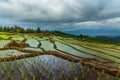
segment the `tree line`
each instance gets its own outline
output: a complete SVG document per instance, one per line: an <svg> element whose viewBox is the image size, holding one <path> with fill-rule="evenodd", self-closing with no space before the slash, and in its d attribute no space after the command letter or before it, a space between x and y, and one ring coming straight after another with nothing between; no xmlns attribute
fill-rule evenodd
<svg viewBox="0 0 120 80"><path fill-rule="evenodd" d="M0 27L0 32L4 32L17 33L40 33L41 31L39 27L38 27L35 29L29 28L25 29L19 26L15 25L14 27L4 26L5 27L1 26Z"/></svg>
<svg viewBox="0 0 120 80"><path fill-rule="evenodd" d="M46 34L44 33L48 34L46 33L59 36L70 37L80 37L82 41L83 39L83 35L81 34L78 36L66 33L59 31L55 30L53 31L41 30L40 27L35 28L37 29L28 28L26 29L16 25L12 27L8 26L0 26L0 32L4 32L15 33L41 33Z"/></svg>

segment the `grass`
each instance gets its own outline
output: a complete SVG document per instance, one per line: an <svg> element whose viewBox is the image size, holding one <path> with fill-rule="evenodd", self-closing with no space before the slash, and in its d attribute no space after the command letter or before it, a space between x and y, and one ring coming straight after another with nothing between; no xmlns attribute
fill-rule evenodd
<svg viewBox="0 0 120 80"><path fill-rule="evenodd" d="M0 35L9 34L8 32L0 32Z"/></svg>

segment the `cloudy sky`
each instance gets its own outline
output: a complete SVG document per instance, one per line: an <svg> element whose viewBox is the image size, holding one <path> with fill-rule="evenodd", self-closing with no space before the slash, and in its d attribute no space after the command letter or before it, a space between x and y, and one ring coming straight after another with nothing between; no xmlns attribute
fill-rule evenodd
<svg viewBox="0 0 120 80"><path fill-rule="evenodd" d="M77 34L77 35L81 34L94 35L120 35L120 0L0 0L0 25L3 26L9 26L18 25L26 28L31 27L31 28L35 28L39 26L41 29L48 30L58 30L73 34Z"/></svg>

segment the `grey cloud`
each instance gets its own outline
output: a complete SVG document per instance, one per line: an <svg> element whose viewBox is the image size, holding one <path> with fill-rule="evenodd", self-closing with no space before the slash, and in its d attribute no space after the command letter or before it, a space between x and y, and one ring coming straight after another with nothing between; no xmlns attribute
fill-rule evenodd
<svg viewBox="0 0 120 80"><path fill-rule="evenodd" d="M28 0L9 0L5 2L0 2L1 6L0 5L1 15L5 16L3 17L8 17L17 18L18 20L22 18L22 20L26 19L33 20L31 19L35 20L39 20L40 19L42 21L62 21L66 20L70 21L71 20L72 22L72 19L77 20L83 21L86 20L93 19L93 20L97 18L98 18L99 13L104 9L103 2L104 4L105 5L107 5L107 3L104 3L104 0L101 0L101 2L98 0L94 0L91 2L87 0L57 0L51 0L53 1L46 0L42 1L44 0L33 0L35 1L31 0L27 1Z"/></svg>
<svg viewBox="0 0 120 80"><path fill-rule="evenodd" d="M68 28L71 28L72 25L74 29L76 26L73 24L77 23L81 23L82 25L84 22L87 26L91 26L91 25L87 25L89 23L85 23L87 22L91 21L96 22L91 24L93 25L105 24L105 22L101 23L101 21L105 21L106 20L115 18L120 17L120 4L119 6L120 0L0 0L0 18L3 19L7 19L11 21L12 22L16 22L14 23L21 22L19 23L25 22L28 24L35 24L49 27L53 27L53 25L55 29L60 27L61 28L60 26ZM68 25L63 25L65 24L70 24ZM78 25L81 27L84 27L80 25Z"/></svg>

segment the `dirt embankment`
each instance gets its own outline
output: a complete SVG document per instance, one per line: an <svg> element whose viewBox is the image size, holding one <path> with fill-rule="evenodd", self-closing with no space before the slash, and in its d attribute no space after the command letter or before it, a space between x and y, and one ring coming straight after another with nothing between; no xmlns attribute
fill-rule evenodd
<svg viewBox="0 0 120 80"><path fill-rule="evenodd" d="M0 40L3 40L2 36L1 38L0 36Z"/></svg>
<svg viewBox="0 0 120 80"><path fill-rule="evenodd" d="M13 40L13 41L4 46L4 48L9 48L14 47L23 48L28 47L30 46L23 41L24 42L17 42Z"/></svg>

